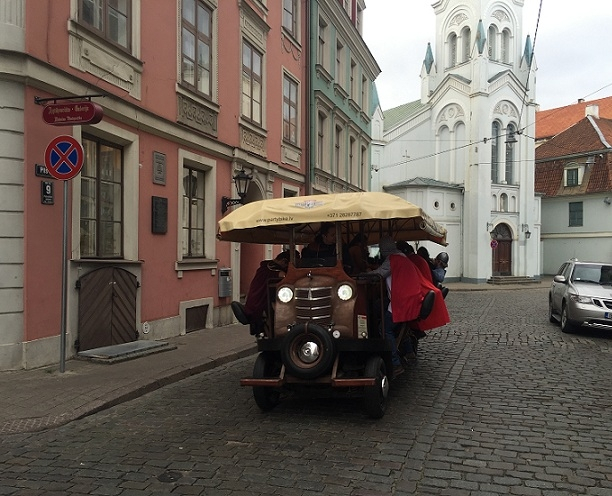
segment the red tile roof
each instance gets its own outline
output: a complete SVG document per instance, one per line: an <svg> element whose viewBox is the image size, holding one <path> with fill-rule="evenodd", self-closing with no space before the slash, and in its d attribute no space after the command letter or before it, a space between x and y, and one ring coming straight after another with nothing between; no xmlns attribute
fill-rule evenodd
<svg viewBox="0 0 612 496"><path fill-rule="evenodd" d="M567 106L546 110L541 110L536 113L536 141L553 137L578 122L585 117L585 110L588 105L598 105L599 109L599 118L605 118L612 119L612 96L601 99L581 102Z"/></svg>
<svg viewBox="0 0 612 496"><path fill-rule="evenodd" d="M537 147L535 151L536 160L535 171L535 191L546 196L571 195L612 191L612 119L596 119L592 117L584 117L578 122ZM585 164L588 157L592 157L594 163L586 168L581 186L567 187L563 184L564 167L572 162Z"/></svg>
<svg viewBox="0 0 612 496"><path fill-rule="evenodd" d="M609 147L612 142L612 121L608 119L597 119L584 117L578 122L537 147L535 153L536 157L536 161L547 158L555 158L570 155L590 152L604 149Z"/></svg>

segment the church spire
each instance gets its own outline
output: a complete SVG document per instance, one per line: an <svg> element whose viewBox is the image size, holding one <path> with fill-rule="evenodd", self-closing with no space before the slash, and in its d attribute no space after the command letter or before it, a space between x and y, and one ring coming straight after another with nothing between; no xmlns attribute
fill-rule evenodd
<svg viewBox="0 0 612 496"><path fill-rule="evenodd" d="M433 65L434 60L432 51L431 46L431 45L428 41L425 58L423 62L425 66L427 74L430 74L431 68Z"/></svg>
<svg viewBox="0 0 612 496"><path fill-rule="evenodd" d="M482 19L480 19L478 25L476 35L476 42L479 54L480 55L484 54L483 53L486 42L486 35L483 24Z"/></svg>
<svg viewBox="0 0 612 496"><path fill-rule="evenodd" d="M532 63L533 55L533 49L530 36L531 35L527 35L524 51L523 57L527 64L527 67L531 67Z"/></svg>

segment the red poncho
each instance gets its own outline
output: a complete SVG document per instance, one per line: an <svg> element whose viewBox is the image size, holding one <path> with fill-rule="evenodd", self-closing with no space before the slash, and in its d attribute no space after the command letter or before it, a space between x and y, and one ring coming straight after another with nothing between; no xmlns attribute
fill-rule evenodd
<svg viewBox="0 0 612 496"><path fill-rule="evenodd" d="M443 326L451 321L441 291L432 284L431 277L427 278L408 257L398 255L390 255L391 275L391 302L393 322L410 322L413 328L424 331ZM419 314L424 297L431 289L435 294L433 310L426 319L420 320Z"/></svg>

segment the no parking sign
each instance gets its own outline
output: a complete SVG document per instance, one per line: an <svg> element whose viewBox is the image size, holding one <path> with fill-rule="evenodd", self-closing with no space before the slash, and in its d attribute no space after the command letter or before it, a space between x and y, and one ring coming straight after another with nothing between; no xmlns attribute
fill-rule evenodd
<svg viewBox="0 0 612 496"><path fill-rule="evenodd" d="M67 135L63 135L57 137L50 142L45 151L45 165L52 176L57 179L64 180L68 180L74 178L80 171L83 164L84 152L80 143L74 137Z"/></svg>
<svg viewBox="0 0 612 496"><path fill-rule="evenodd" d="M492 249L493 249L497 248L498 244L498 241L494 239L492 241L491 239L490 245Z"/></svg>

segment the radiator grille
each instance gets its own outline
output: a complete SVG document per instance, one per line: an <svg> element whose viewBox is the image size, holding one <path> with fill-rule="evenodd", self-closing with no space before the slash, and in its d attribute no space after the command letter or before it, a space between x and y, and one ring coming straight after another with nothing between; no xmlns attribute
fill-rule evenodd
<svg viewBox="0 0 612 496"><path fill-rule="evenodd" d="M303 322L314 321L317 322L331 322L331 299L332 287L319 287L317 288L295 288L296 306L296 322Z"/></svg>

